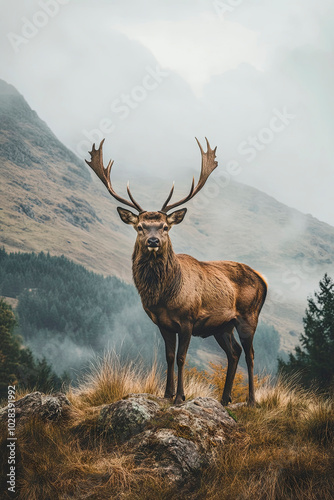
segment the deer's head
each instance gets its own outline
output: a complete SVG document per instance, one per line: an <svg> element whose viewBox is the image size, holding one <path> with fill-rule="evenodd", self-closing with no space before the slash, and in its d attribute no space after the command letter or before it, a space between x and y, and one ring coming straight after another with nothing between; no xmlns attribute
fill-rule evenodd
<svg viewBox="0 0 334 500"><path fill-rule="evenodd" d="M182 222L187 210L186 208L176 211L169 215L160 211L161 212L153 212L149 211L140 213L137 215L126 209L119 207L117 207L118 212L123 222L132 225L137 232L137 242L142 249L157 254L163 253L166 247L169 243L169 231L173 225Z"/></svg>
<svg viewBox="0 0 334 500"><path fill-rule="evenodd" d="M90 153L91 157L91 161L84 160L93 169L96 174L105 185L112 196L122 203L136 210L138 214L123 208L117 206L117 210L123 222L133 226L137 233L137 242L144 251L151 252L153 256L162 253L170 241L168 233L172 226L182 222L187 211L186 207L168 214L170 210L184 204L191 199L201 190L209 176L219 163L215 160L216 154L216 148L212 150L206 138L207 152L205 152L196 138L196 140L200 148L202 159L200 178L196 186L193 177L191 188L189 194L181 200L169 204L173 194L174 188L174 183L167 198L160 211L144 211L132 196L128 182L127 189L129 200L117 195L112 186L110 176L113 161L109 161L108 165L104 169L102 148L104 140L103 138L97 150L94 143Z"/></svg>

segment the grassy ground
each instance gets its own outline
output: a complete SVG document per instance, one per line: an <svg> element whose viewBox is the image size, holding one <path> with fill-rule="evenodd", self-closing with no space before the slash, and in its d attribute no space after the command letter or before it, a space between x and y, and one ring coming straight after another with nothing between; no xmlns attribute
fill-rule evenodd
<svg viewBox="0 0 334 500"><path fill-rule="evenodd" d="M72 408L61 425L32 421L17 429L18 455L17 483L20 491L20 498L29 500L54 499L107 499L112 498L152 500L181 498L188 499L301 499L309 500L334 498L334 408L332 400L325 400L310 391L304 391L289 383L280 381L275 384L265 381L258 381L257 398L258 404L256 408L241 407L234 409L233 413L239 424L213 463L189 484L177 488L153 474L150 469L137 466L131 453L124 455L114 443L107 442L99 432L97 422L100 405L113 402L130 393L149 393L163 395L163 382L155 364L149 372L135 364L121 366L116 356L109 356L95 365L77 390L69 390L67 395L72 403ZM222 370L214 365L211 373L203 373L193 369L187 371L187 397L206 396L216 397L220 391ZM234 398L245 400L246 389L242 376L238 376ZM7 434L5 426L2 430L1 454L4 460L7 455L5 438ZM6 491L5 478L7 463L3 464L1 491Z"/></svg>

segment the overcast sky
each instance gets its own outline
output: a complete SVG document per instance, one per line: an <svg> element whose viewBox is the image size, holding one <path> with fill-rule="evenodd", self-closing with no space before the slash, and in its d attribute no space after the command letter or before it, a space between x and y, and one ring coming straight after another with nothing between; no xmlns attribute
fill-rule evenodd
<svg viewBox="0 0 334 500"><path fill-rule="evenodd" d="M166 180L167 192L172 179L184 186L185 176L200 170L200 160L194 137L204 140L205 135L218 149L219 168L227 175L261 189L281 201L334 225L333 195L334 185L333 155L334 151L334 98L333 29L334 5L333 0L223 0L219 1L171 0L35 0L12 2L1 0L1 33L2 78L16 87L32 107L66 145L83 158L91 143L106 136L105 155L115 159L115 167L128 171L132 184L141 171L156 173Z"/></svg>

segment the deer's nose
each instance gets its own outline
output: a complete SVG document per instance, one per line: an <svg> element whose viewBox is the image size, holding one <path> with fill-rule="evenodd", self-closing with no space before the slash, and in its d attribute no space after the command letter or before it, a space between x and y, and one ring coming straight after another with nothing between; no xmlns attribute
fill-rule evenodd
<svg viewBox="0 0 334 500"><path fill-rule="evenodd" d="M160 242L159 243L159 239L155 237L149 237L147 241L147 245L150 247L158 247Z"/></svg>

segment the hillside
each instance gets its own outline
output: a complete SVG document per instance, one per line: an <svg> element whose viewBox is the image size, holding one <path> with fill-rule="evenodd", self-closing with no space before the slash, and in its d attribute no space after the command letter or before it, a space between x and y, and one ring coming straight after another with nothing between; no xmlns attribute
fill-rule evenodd
<svg viewBox="0 0 334 500"><path fill-rule="evenodd" d="M114 275L126 281L131 282L131 256L135 235L132 229L121 222L116 211L116 204L99 181L92 178L87 166L62 144L13 87L2 81L0 85L0 109L1 127L0 176L1 180L0 243L9 251L45 251L55 255L64 255L91 270L108 275ZM218 188L217 196L211 197L210 192L189 204L189 210L183 225L174 229L171 235L175 251L189 253L202 260L215 259L240 260L254 267L267 277L270 287L269 296L261 317L280 331L283 349L289 349L296 343L301 326L301 320L306 304L306 296L311 293L325 271L333 275L334 263L334 228L284 205L266 194L248 186L232 181L224 188ZM136 198L146 207L159 209L170 188L159 177L147 179L137 170L129 171L120 158L116 158L113 175L117 192L125 193L125 181L130 177ZM188 190L189 182L181 181L175 196ZM200 160L196 166L186 165L184 169L198 176ZM109 149L113 146L106 143L106 162ZM161 168L168 169L162 159Z"/></svg>

